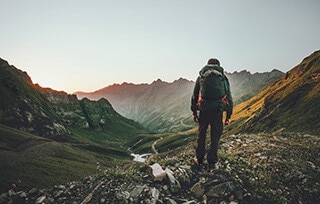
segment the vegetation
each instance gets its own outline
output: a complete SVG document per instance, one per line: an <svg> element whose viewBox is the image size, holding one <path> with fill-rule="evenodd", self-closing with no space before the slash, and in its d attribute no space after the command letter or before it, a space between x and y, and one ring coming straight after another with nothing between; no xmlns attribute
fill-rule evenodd
<svg viewBox="0 0 320 204"><path fill-rule="evenodd" d="M174 168L178 166L192 166L196 133L196 128L183 132L151 134L139 124L118 114L106 99L95 101L87 99L78 100L75 96L34 85L28 75L0 60L0 97L7 99L0 102L0 192L8 192L12 183L19 182L22 189L40 188L48 188L59 184L81 179L87 176L96 175L105 180L109 178L123 182L120 186L133 182L145 183L147 166L157 161L166 167ZM197 182L191 180L203 178L210 184L218 182L232 184L233 191L229 192L228 196L235 192L237 199L246 203L254 202L295 203L304 201L312 203L319 202L320 176L319 122L320 60L320 51L317 51L276 82L252 98L236 106L231 125L225 127L225 133L221 141L220 154L222 168L213 175L206 173L197 175L193 172L187 172L183 181L186 185L182 192L184 196L196 199L189 188ZM130 153L152 153L145 164L132 164ZM189 128L196 124L186 124L184 119L179 118L179 124ZM151 92L156 90L158 81L153 84ZM159 117L162 108L152 113ZM206 185L204 190L210 193L210 186ZM164 127L172 121L163 122ZM148 119L157 121L156 117ZM168 113L173 109L167 109Z"/></svg>
<svg viewBox="0 0 320 204"><path fill-rule="evenodd" d="M319 116L320 100L320 85L319 87L320 78L319 74L320 70L320 51L318 51L306 58L297 66L284 75L281 79L265 89L257 95L249 100L240 104L235 107L233 119L236 120L241 119L242 122L237 121L237 129L232 132L272 132L284 128L289 131L307 132L311 134L319 134L320 130Z"/></svg>
<svg viewBox="0 0 320 204"><path fill-rule="evenodd" d="M122 147L115 141L109 141L105 139L111 136L105 133L98 133L95 131L73 131L70 135L71 140L68 142L58 142L21 131L4 125L0 125L0 136L1 140L0 147L0 156L1 160L0 167L0 186L1 192L8 190L12 183L21 180L24 188L38 187L42 188L60 184L67 181L76 180L98 173L97 164L99 162L100 169L113 167L119 165L125 161L131 159L129 153L126 148ZM92 136L87 138L86 133Z"/></svg>

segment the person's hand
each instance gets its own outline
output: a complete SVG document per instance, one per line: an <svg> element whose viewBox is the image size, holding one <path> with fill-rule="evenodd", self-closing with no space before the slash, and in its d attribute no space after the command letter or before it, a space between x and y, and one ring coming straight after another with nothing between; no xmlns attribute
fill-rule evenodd
<svg viewBox="0 0 320 204"><path fill-rule="evenodd" d="M195 121L197 124L199 121L199 119L197 114L194 114L192 117L193 121Z"/></svg>
<svg viewBox="0 0 320 204"><path fill-rule="evenodd" d="M230 118L226 118L225 123L225 125L229 125L231 121Z"/></svg>

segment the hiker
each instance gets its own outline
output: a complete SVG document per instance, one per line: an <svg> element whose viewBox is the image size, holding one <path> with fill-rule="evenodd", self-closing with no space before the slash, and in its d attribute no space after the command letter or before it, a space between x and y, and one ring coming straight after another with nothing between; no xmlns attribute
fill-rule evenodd
<svg viewBox="0 0 320 204"><path fill-rule="evenodd" d="M193 120L198 123L198 133L196 141L196 155L194 158L194 162L200 167L204 167L204 159L206 152L205 141L206 143L206 132L210 123L210 140L211 138L210 148L207 154L208 170L218 169L218 143L223 131L223 124L222 120L223 116L223 111L227 112L225 121L225 125L230 124L230 119L232 114L233 104L228 78L224 75L224 71L220 64L219 59L211 58L205 66L200 70L199 75L196 81L191 101L191 109L193 113ZM197 115L199 110L199 116Z"/></svg>

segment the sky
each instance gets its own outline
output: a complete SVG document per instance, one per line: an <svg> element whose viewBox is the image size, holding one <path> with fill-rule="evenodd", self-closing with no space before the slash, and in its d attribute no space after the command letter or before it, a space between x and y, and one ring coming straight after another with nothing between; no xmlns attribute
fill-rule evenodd
<svg viewBox="0 0 320 204"><path fill-rule="evenodd" d="M191 80L195 80L200 69L207 63L208 59L213 57L219 59L222 67L228 72L247 70L252 73L269 71L276 69L286 72L301 62L301 60L320 48L320 0L202 0L198 1L192 0L92 0L0 0L1 11L0 16L0 57L16 67L27 72L34 82L42 86L69 93L77 91L91 92L116 83L151 83L159 78L164 81L171 82L181 77Z"/></svg>

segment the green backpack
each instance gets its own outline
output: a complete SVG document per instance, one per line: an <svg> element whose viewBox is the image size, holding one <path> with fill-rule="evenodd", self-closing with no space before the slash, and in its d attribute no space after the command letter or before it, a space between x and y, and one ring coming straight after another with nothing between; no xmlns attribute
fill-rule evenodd
<svg viewBox="0 0 320 204"><path fill-rule="evenodd" d="M207 103L219 106L222 110L226 110L229 103L226 99L228 94L230 93L230 89L228 80L226 76L225 77L223 68L217 65L213 65L209 64L210 65L207 65L199 72L200 76L200 86L199 105L203 102L201 101L206 101Z"/></svg>

